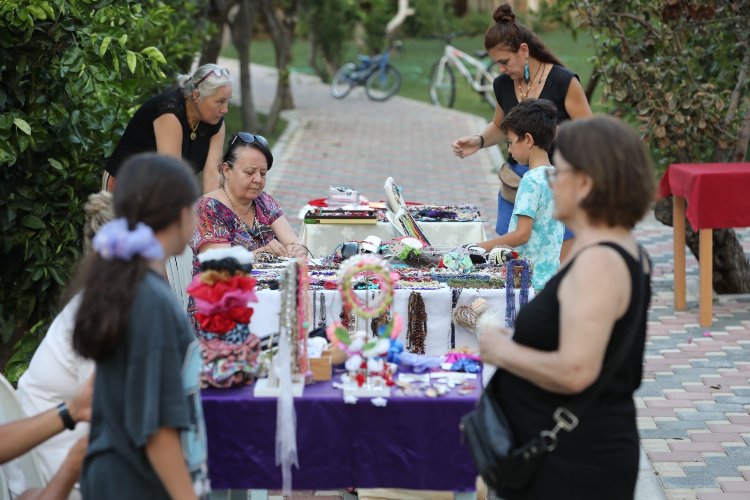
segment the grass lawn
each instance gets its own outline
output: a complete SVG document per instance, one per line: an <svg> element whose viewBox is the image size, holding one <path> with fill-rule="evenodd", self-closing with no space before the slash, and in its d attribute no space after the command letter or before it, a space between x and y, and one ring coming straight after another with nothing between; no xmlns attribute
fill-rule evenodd
<svg viewBox="0 0 750 500"><path fill-rule="evenodd" d="M392 62L400 71L403 79L399 95L429 103L428 87L431 67L443 53L443 42L439 40L407 39L404 43L404 50L392 56ZM579 75L585 87L591 72L591 64L587 61L593 53L590 37L583 33L575 40L567 30L553 30L539 35L554 54L558 56L566 66ZM456 101L453 108L490 118L491 110L470 87L459 73L455 71L457 86ZM258 64L275 66L273 46L270 41L260 40L251 42L251 60ZM294 42L292 65L294 71L310 74L314 73L308 64L309 46L306 40L298 40ZM483 38L480 36L457 39L452 43L460 49L470 54L483 48ZM345 60L354 60L356 56L355 48L351 43L346 50ZM228 57L237 57L232 45L223 48L222 55ZM593 108L598 109L598 98L595 94Z"/></svg>

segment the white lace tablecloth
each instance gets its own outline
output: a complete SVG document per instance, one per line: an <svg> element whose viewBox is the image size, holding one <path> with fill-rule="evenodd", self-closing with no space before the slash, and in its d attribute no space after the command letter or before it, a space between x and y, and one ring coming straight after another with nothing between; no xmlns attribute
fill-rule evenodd
<svg viewBox="0 0 750 500"><path fill-rule="evenodd" d="M331 254L338 245L346 241L361 241L371 235L377 236L384 242L400 236L390 223L379 222L375 224L302 224L299 239L301 243L308 247L316 258ZM468 243L473 243L487 240L483 222L419 222L418 224L431 244L437 246L458 246Z"/></svg>
<svg viewBox="0 0 750 500"><path fill-rule="evenodd" d="M435 290L419 290L424 301L427 318L427 336L425 342L425 350L427 355L443 355L451 348L452 290L447 287ZM263 339L279 330L280 292L273 290L261 290L256 292L259 302L252 305L254 312L250 325L250 331ZM505 318L506 304L506 289L462 289L456 305L469 305L477 298L481 297L488 301L491 310L499 312L501 317ZM325 298L325 324L329 325L338 320L342 307L342 298L337 290L322 290L315 292L316 301L313 310L313 327L317 327L321 321L320 304L321 293ZM406 345L409 297L413 290L395 290L392 310L403 318L403 328L400 339ZM467 346L478 350L478 341L474 334L455 324L455 347ZM364 301L364 294L369 293L372 301L379 291L357 291ZM519 290L515 290L516 311L519 311ZM359 319L359 329L368 328L363 319ZM529 289L529 301L533 296L533 290ZM314 292L310 292L311 299Z"/></svg>

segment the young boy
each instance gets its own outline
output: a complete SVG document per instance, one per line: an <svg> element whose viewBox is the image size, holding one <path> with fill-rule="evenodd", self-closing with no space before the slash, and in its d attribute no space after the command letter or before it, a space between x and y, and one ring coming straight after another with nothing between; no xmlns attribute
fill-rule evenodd
<svg viewBox="0 0 750 500"><path fill-rule="evenodd" d="M564 227L562 223L553 218L553 195L546 178L546 171L553 169L547 153L555 137L557 122L557 112L554 103L544 99L526 99L507 114L500 127L508 139L508 150L520 164L529 163L529 170L521 179L517 193L508 233L502 236L476 244L487 251L502 245L513 247L531 259L533 266L532 287L538 292L556 272L559 266L559 257L563 239Z"/></svg>

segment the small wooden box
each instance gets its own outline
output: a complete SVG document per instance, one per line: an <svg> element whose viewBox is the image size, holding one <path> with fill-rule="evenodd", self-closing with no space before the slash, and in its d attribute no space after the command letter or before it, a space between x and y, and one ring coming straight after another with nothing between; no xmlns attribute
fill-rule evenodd
<svg viewBox="0 0 750 500"><path fill-rule="evenodd" d="M332 379L332 358L324 352L322 357L318 358L309 358L312 377L314 381L327 381Z"/></svg>

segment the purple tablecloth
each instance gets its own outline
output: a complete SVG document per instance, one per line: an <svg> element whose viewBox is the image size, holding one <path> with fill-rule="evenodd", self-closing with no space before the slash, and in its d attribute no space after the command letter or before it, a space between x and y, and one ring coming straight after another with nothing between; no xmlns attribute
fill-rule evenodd
<svg viewBox="0 0 750 500"><path fill-rule="evenodd" d="M455 390L446 396L438 398L391 396L386 407L376 407L366 398L360 398L356 405L344 404L341 390L334 389L330 382L320 382L306 387L302 398L295 399L299 469L293 468L293 489L329 489L351 487L381 487L465 491L474 491L477 473L468 448L462 441L459 425L462 416L474 409L480 390L469 396L459 396ZM276 398L253 398L253 386L234 389L211 389L203 391L202 397L208 436L209 469L213 489L280 489L281 473L275 462Z"/></svg>

